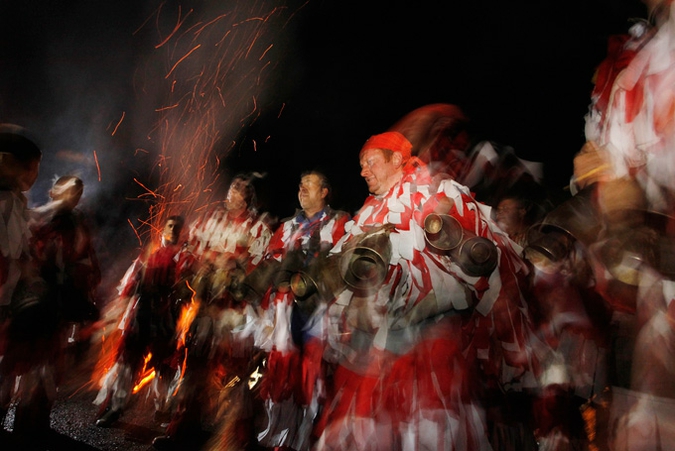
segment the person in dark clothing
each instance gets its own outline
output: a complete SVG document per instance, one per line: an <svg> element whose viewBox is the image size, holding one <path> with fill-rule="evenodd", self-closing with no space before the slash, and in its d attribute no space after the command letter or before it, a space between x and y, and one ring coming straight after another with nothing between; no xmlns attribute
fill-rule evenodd
<svg viewBox="0 0 675 451"><path fill-rule="evenodd" d="M50 202L32 211L31 226L31 250L40 268L41 275L49 286L49 294L57 309L57 320L59 324L59 351L72 350L79 361L88 346L91 335L92 325L100 316L99 308L96 304L96 290L101 280L101 272L94 245L91 228L83 212L77 208L84 190L84 185L81 179L71 174L57 178L50 191ZM71 353L61 353L65 356Z"/></svg>
<svg viewBox="0 0 675 451"><path fill-rule="evenodd" d="M51 317L52 309L46 299L46 283L40 276L29 246L31 234L28 223L29 215L25 193L32 187L38 176L42 152L24 128L11 124L0 124L0 424L4 423L11 404L16 404L12 431L19 441L41 435L50 429L49 416L55 397L51 354L55 324Z"/></svg>
<svg viewBox="0 0 675 451"><path fill-rule="evenodd" d="M122 281L120 296L128 301L128 306L119 326L122 332L115 363L103 377L102 386L94 403L102 406L95 424L100 427L109 427L119 419L131 398L135 386L143 369L144 359L150 357L145 367L155 369L153 381L159 393L155 401L157 411L162 411L170 380L176 372L172 360L176 347L176 325L182 307L176 291L181 284L183 273L190 267L189 258L179 240L184 223L183 216L171 216L165 221L161 243L146 255L139 256L127 271Z"/></svg>

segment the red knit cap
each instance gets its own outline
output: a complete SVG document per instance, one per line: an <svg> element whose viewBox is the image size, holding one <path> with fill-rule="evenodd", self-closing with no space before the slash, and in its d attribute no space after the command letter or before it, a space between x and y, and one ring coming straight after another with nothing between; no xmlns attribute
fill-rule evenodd
<svg viewBox="0 0 675 451"><path fill-rule="evenodd" d="M367 150L374 149L385 149L401 153L405 160L411 157L412 145L404 135L399 132L394 131L391 131L371 136L365 143L360 152L361 153Z"/></svg>

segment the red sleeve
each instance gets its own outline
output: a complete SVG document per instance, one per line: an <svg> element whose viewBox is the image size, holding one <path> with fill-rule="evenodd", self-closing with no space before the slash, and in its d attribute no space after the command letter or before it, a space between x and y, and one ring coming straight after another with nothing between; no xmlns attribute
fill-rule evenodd
<svg viewBox="0 0 675 451"><path fill-rule="evenodd" d="M275 232L270 240L266 254L265 258L269 258L271 257L279 260L284 254L285 245L283 240L284 228L284 224L282 224Z"/></svg>
<svg viewBox="0 0 675 451"><path fill-rule="evenodd" d="M336 218L336 222L332 233L333 241L333 245L338 242L340 238L345 235L345 224L351 219L349 214L341 214Z"/></svg>

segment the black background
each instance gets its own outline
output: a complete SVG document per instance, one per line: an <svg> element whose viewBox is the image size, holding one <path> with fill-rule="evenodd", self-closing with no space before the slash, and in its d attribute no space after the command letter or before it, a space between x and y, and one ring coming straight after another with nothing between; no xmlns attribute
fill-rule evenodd
<svg viewBox="0 0 675 451"><path fill-rule="evenodd" d="M0 3L0 121L21 124L36 132L45 153L39 180L29 194L32 205L43 203L54 175L77 171L86 181L83 205L96 220L105 258L140 245L129 224L141 224L148 205L138 201L139 183L153 188L155 169L150 157L140 158L137 149L152 149L147 137L154 125L151 119L137 119L153 108L143 103L143 95L154 84L144 60L156 52L157 36L152 34L153 13L161 7L164 18L174 18L192 11L189 20L205 20L233 10L245 15L249 7L268 12L275 5L284 6L285 27L280 30L273 52L274 65L267 69L255 119L245 121L213 151L221 156L222 181L241 171L258 171L266 174L257 187L262 208L280 219L291 214L297 206L297 185L300 172L314 167L327 172L335 188L334 207L354 212L367 196L366 185L359 176L358 151L367 137L385 130L409 111L432 102L458 104L471 119L472 137L493 140L513 147L521 158L544 163L545 181L554 194L563 192L572 171L572 158L583 143L584 116L588 108L594 69L605 55L608 35L627 31L634 18L646 17L646 7L638 0L570 0L565 2L501 1L369 1L310 0L306 2L140 1L33 1ZM92 149L97 149L102 180L98 181ZM116 136L110 133L125 112Z"/></svg>

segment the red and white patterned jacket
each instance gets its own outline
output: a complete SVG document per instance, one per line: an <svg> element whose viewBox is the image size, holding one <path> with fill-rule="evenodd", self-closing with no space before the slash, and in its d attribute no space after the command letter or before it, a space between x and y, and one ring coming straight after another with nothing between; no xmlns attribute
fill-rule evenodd
<svg viewBox="0 0 675 451"><path fill-rule="evenodd" d="M393 228L389 235L392 251L387 274L381 287L354 311L352 300L360 296L346 289L331 307L333 335L328 337L338 358L347 357L351 351L343 340L352 316L357 317L360 323L376 332L374 346L400 353L398 340L388 340L388 336L399 330L429 321L440 316L461 312L464 319L462 352L471 361L477 360L488 373L496 375L502 384L521 384L525 376L532 385L530 378L530 329L528 311L522 291L528 269L510 241L490 217L490 207L475 201L468 188L450 179L432 180L424 163L413 161L401 180L384 196L369 196L360 210L346 226L347 232L331 253L339 253L351 239L367 232L370 228L390 224ZM467 234L487 238L496 245L499 257L498 265L490 275L477 277L466 274L450 255L433 252L425 241L424 219L433 212L447 214L458 220Z"/></svg>

